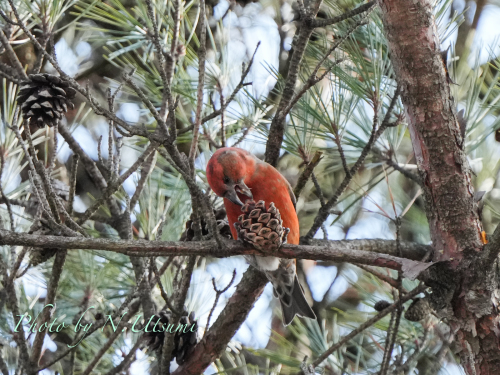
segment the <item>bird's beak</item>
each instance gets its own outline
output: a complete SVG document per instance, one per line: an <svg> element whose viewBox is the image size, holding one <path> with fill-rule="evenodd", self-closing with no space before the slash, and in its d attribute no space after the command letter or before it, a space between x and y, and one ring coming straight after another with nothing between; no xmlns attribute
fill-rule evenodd
<svg viewBox="0 0 500 375"><path fill-rule="evenodd" d="M243 202L238 197L237 193L243 194L251 199L253 198L253 196L250 190L245 184L242 180L236 184L228 189L224 197L228 199L233 203L240 206L243 206Z"/></svg>
<svg viewBox="0 0 500 375"><path fill-rule="evenodd" d="M243 204L237 195L236 191L234 187L231 187L231 188L227 190L224 196L226 198L236 205L243 206Z"/></svg>
<svg viewBox="0 0 500 375"><path fill-rule="evenodd" d="M251 199L253 199L253 196L250 190L245 184L242 179L236 186L235 184L235 190L240 193L250 198Z"/></svg>

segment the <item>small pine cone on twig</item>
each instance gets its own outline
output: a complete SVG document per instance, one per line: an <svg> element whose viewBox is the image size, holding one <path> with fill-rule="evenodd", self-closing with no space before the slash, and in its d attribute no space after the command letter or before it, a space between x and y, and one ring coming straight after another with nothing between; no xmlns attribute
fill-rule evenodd
<svg viewBox="0 0 500 375"><path fill-rule="evenodd" d="M266 251L279 249L286 241L289 229L283 227L283 223L279 211L272 201L267 209L265 203L262 199L256 203L252 200L247 200L242 209L243 214L238 217L238 222L234 223L236 229L238 233L238 238L246 242L251 244L258 250Z"/></svg>
<svg viewBox="0 0 500 375"><path fill-rule="evenodd" d="M148 347L152 350L161 350L165 336L165 332L159 332L163 330L169 330L168 334L174 335L174 346L172 351L171 360L176 359L177 363L180 365L186 362L192 352L198 341L198 337L197 333L198 327L194 312L191 312L188 317L186 310L178 323L181 325L172 326L172 315L170 311L160 311L151 321L148 332L144 334ZM153 326L156 324L156 329L153 332Z"/></svg>
<svg viewBox="0 0 500 375"><path fill-rule="evenodd" d="M419 298L415 298L411 304L408 308L404 315L405 319L414 322L418 322L426 318L431 312L431 307L426 299Z"/></svg>
<svg viewBox="0 0 500 375"><path fill-rule="evenodd" d="M226 238L231 239L232 237L229 225L226 219L226 212L224 208L221 208L217 210L213 210L216 220L218 229L221 236ZM192 214L190 218L186 223L186 228L182 235L180 239L182 241L194 241L194 214ZM201 222L201 233L204 237L209 234L209 231L205 221L202 217Z"/></svg>
<svg viewBox="0 0 500 375"><path fill-rule="evenodd" d="M374 308L376 311L380 312L382 311L391 305L391 303L385 300L380 300L375 303Z"/></svg>
<svg viewBox="0 0 500 375"><path fill-rule="evenodd" d="M161 348L164 341L165 333L160 331L167 328L169 323L171 319L171 311L160 311L151 321L151 322L148 328L148 332L144 334L144 338L146 339L147 345L150 349L154 351ZM150 326L154 326L158 322L157 326L155 330Z"/></svg>
<svg viewBox="0 0 500 375"><path fill-rule="evenodd" d="M198 341L197 332L198 327L194 312L190 312L189 316L184 316L180 319L180 323L186 328L177 333L174 337L174 348L172 352L172 359L175 358L177 363L181 365L185 363L194 350L194 348Z"/></svg>
<svg viewBox="0 0 500 375"><path fill-rule="evenodd" d="M58 249L56 248L46 248L40 249L35 248L31 249L29 257L31 266L36 266L49 260L50 259L57 253Z"/></svg>
<svg viewBox="0 0 500 375"><path fill-rule="evenodd" d="M54 75L45 74L35 74L29 75L29 80L23 82L19 91L17 100L21 107L25 119L30 119L31 123L41 128L46 125L51 127L57 124L59 120L63 117L68 108L73 109L75 105L70 101L76 97L76 90L70 87L68 82Z"/></svg>

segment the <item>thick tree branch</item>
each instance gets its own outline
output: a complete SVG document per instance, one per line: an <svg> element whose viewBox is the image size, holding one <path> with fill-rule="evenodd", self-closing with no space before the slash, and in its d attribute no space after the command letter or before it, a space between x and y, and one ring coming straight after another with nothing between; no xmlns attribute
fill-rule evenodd
<svg viewBox="0 0 500 375"><path fill-rule="evenodd" d="M497 373L500 362L498 315L492 305L498 306L497 282L493 287L489 279L499 277L488 274L495 262L488 262L488 252L482 252L482 226L478 213L469 165L462 146L463 142L456 112L456 105L452 97L445 67L442 60L437 28L433 13L433 2L429 0L418 0L411 2L404 0L381 0L380 5L385 34L389 42L390 56L401 92L402 101L405 107L413 147L422 182L431 237L435 248L434 260L450 260L450 277L457 289L440 304L452 329L456 334L462 364L467 375L491 375Z"/></svg>
<svg viewBox="0 0 500 375"><path fill-rule="evenodd" d="M429 203L426 212L431 230L431 235L435 247L444 250L440 260L454 258L456 265L465 248L479 250L482 246L480 238L481 224L478 218L470 172L465 154L460 146L461 135L456 113L445 71L440 54L440 46L430 1L420 0L409 6L407 2L402 0L386 0L381 3L384 24L387 38L392 52L391 56L401 93L401 97L407 113L410 133L415 154L424 186L425 200Z"/></svg>
<svg viewBox="0 0 500 375"><path fill-rule="evenodd" d="M237 331L256 301L262 293L264 288L268 281L264 274L252 267L249 267L224 309L202 340L197 344L193 353L191 354L188 362L176 369L173 375L196 375L200 374L216 359L217 359L226 348L227 344Z"/></svg>
<svg viewBox="0 0 500 375"><path fill-rule="evenodd" d="M43 248L103 250L143 257L173 255L181 256L192 255L219 257L225 257L237 255L263 255L259 251L238 241L224 240L224 248L217 246L216 241L191 241L187 242L132 240L113 240L98 238L46 236L34 235L0 230L0 245L8 245L27 246ZM335 241L315 240L309 245L284 245L272 254L276 257L294 259L330 260L380 266L400 270L409 259L401 258L391 255L396 253L396 242L389 240L351 240ZM404 255L416 259L421 259L430 247L423 245L403 242L401 246Z"/></svg>

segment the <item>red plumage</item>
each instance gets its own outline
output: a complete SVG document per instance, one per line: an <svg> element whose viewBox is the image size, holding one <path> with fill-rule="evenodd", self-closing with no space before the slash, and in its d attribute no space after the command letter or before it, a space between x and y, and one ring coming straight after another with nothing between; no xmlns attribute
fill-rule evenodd
<svg viewBox="0 0 500 375"><path fill-rule="evenodd" d="M251 198L256 202L263 200L267 208L272 201L279 211L284 227L289 229L287 243L294 244L299 244L300 232L299 223L295 208L295 197L288 181L272 166L260 160L247 151L237 148L222 148L214 153L207 166L207 179L213 191L219 196L224 197L224 203L233 238L238 238L234 224L242 213L241 209L244 202ZM295 273L295 260L274 258L271 251L267 257L245 257L251 265L265 272L275 289L275 294L280 298L284 317L285 325L289 324L295 315L316 318L306 301Z"/></svg>

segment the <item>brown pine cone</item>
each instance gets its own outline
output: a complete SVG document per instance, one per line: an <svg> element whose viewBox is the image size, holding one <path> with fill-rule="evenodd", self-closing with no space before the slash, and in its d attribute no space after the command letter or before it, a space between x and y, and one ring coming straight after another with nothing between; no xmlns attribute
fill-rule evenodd
<svg viewBox="0 0 500 375"><path fill-rule="evenodd" d="M150 349L154 351L160 349L163 345L165 334L164 332L157 332L167 328L169 323L171 319L171 311L160 311L151 321L151 322L147 328L149 332L145 333L144 337L147 341L147 345ZM158 320L161 322L157 323L156 332L152 331L154 326Z"/></svg>
<svg viewBox="0 0 500 375"><path fill-rule="evenodd" d="M191 312L188 316L186 311L181 318L178 326L172 326L171 319L171 311L160 311L160 313L153 318L148 328L148 332L144 334L148 347L152 350L161 350L165 336L165 332L158 332L162 330L168 330L167 334L174 335L174 347L172 351L171 360L175 359L179 365L185 363L189 357L198 341L197 330L198 330L197 321L194 312ZM152 331L154 326L159 319L159 322L156 326L156 332Z"/></svg>
<svg viewBox="0 0 500 375"><path fill-rule="evenodd" d="M190 312L189 316L185 316L180 319L180 323L185 327L182 332L178 332L174 337L174 348L172 352L172 359L175 357L178 364L181 365L186 362L190 355L193 351L198 339L197 336L197 331L198 327L194 312Z"/></svg>
<svg viewBox="0 0 500 375"><path fill-rule="evenodd" d="M234 223L236 229L238 233L238 238L253 245L257 250L278 250L282 244L286 242L289 229L283 227L281 217L279 211L272 201L267 209L264 201L261 200L256 203L252 200L247 200L242 209L243 214L238 217L238 222Z"/></svg>
<svg viewBox="0 0 500 375"><path fill-rule="evenodd" d="M40 128L46 125L50 127L54 126L64 115L68 108L73 109L75 105L70 101L76 97L76 90L70 87L68 82L54 75L45 74L35 74L29 75L29 80L23 82L19 92L17 100L21 107L24 117Z"/></svg>
<svg viewBox="0 0 500 375"><path fill-rule="evenodd" d="M415 298L404 315L405 319L414 322L418 322L426 318L431 312L431 307L426 299L419 298Z"/></svg>
<svg viewBox="0 0 500 375"><path fill-rule="evenodd" d="M219 210L213 210L217 223L219 229L219 233L226 238L231 239L232 237L229 225L226 219L226 212L224 208L220 208ZM194 215L192 214L190 218L186 223L186 228L181 236L180 241L193 241L194 237L194 231L193 227ZM202 235L205 236L209 234L209 231L205 221L204 221L202 217L201 223Z"/></svg>
<svg viewBox="0 0 500 375"><path fill-rule="evenodd" d="M374 308L376 311L380 312L385 309L391 305L391 303L385 300L380 300L375 303Z"/></svg>

